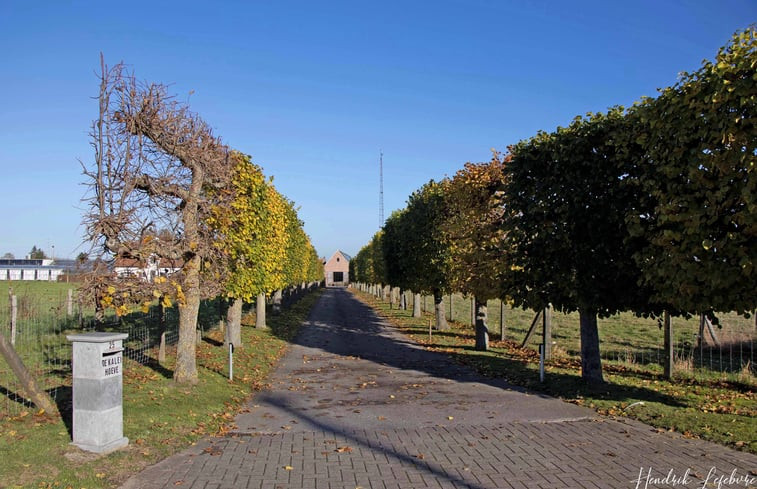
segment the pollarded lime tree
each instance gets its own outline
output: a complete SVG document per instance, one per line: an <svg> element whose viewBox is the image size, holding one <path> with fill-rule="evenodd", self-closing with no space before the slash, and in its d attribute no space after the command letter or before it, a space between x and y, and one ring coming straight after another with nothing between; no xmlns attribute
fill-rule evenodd
<svg viewBox="0 0 757 489"><path fill-rule="evenodd" d="M277 285L275 274L268 273L271 263L280 259L281 251L276 247L282 244L276 241L279 231L275 227L276 219L267 203L271 189L260 168L252 163L250 156L234 151L230 157L234 163L234 172L229 190L233 195L229 206L215 206L209 223L218 230L219 236L215 244L225 255L224 265L226 269L225 294L232 302L228 310L227 323L227 340L237 347L242 347L241 328L241 319L243 302L251 303L259 294L264 294Z"/></svg>
<svg viewBox="0 0 757 489"><path fill-rule="evenodd" d="M425 292L434 296L436 329L449 330L444 311L443 295L451 290L449 285L450 265L450 247L444 238L442 228L448 216L445 197L445 184L431 180L409 196L405 210L391 216L384 227L384 253L388 278L390 282L411 290L417 294ZM420 315L418 295L416 295L414 314Z"/></svg>
<svg viewBox="0 0 757 489"><path fill-rule="evenodd" d="M729 43L720 50L714 62L705 61L700 69L690 74L684 73L677 84L662 91L658 99L647 99L632 109L632 115L642 121L646 131L639 140L647 154L634 175L645 199L642 211L628 214L629 225L634 237L643 239L645 246L633 254L643 271L643 284L655 289L655 300L672 305L674 310L691 313L710 313L714 311L734 311L749 313L757 308L757 176L757 68L757 29L751 27L735 34Z"/></svg>
<svg viewBox="0 0 757 489"><path fill-rule="evenodd" d="M358 253L350 263L354 262L354 275L357 281L366 285L374 283L373 258L373 254L372 250L373 240L360 249Z"/></svg>
<svg viewBox="0 0 757 489"><path fill-rule="evenodd" d="M508 249L502 224L504 215L503 198L505 157L495 153L490 163L476 164L468 163L450 180L446 181L443 187L447 216L442 225L444 240L450 265L449 281L453 289L475 297L475 314L476 350L488 350L487 299L504 298L509 268Z"/></svg>
<svg viewBox="0 0 757 489"><path fill-rule="evenodd" d="M304 224L300 219L294 202L289 201L286 208L288 225L287 230L288 239L287 240L285 274L285 281L287 286L300 286L304 283L310 281L321 280L323 276L323 267L311 242L304 230Z"/></svg>
<svg viewBox="0 0 757 489"><path fill-rule="evenodd" d="M407 256L411 251L405 238L406 234L405 225L407 221L405 214L406 210L395 210L385 222L383 228L383 235L382 252L384 256L386 279L392 286L400 288L401 294L404 294L406 290L410 288L410 278L414 274L406 268L407 264Z"/></svg>
<svg viewBox="0 0 757 489"><path fill-rule="evenodd" d="M380 287L388 283L387 274L387 267L383 252L383 230L379 230L372 238L370 250L372 254L372 272L373 274L371 282ZM383 298L383 288L380 288L377 293Z"/></svg>
<svg viewBox="0 0 757 489"><path fill-rule="evenodd" d="M578 311L580 318L582 376L589 383L603 382L599 345L597 318L626 310L642 310L648 307L649 291L635 285L640 281L640 272L633 258L633 250L625 222L626 216L639 208L639 187L625 183L635 158L641 157L627 144L630 127L622 109L616 108L605 114L595 114L585 118L578 117L566 128L559 128L553 134L544 132L511 148L513 158L505 167L506 184L504 198L506 215L503 227L510 247L512 296L516 304L536 309L543 308L549 303L562 312Z"/></svg>
<svg viewBox="0 0 757 489"><path fill-rule="evenodd" d="M265 211L268 226L264 241L264 253L267 258L264 262L264 266L266 277L266 285L258 294L256 301L256 328L262 329L267 328L265 303L267 295L284 288L287 284L287 249L290 236L288 231L290 223L289 201L277 191L270 180L266 188Z"/></svg>
<svg viewBox="0 0 757 489"><path fill-rule="evenodd" d="M174 378L177 383L195 383L198 379L195 354L197 318L202 292L202 263L214 263L218 253L214 244L215 232L207 223L213 203L209 190L227 188L232 173L228 149L202 119L172 97L164 85L140 83L120 64L109 70L103 60L99 98L99 115L93 124L91 135L95 154L93 163L83 165L90 193L85 199L88 209L82 221L98 262L112 262L121 259L132 260L144 264L168 259L181 266L181 271L160 283L137 279L117 280L111 273L92 274L89 289L99 307L108 303L116 308L117 314L124 314L133 302L146 300L154 292L168 303L171 296L179 305L179 338ZM170 239L155 239L159 229L170 229ZM207 290L217 289L216 284L208 283ZM210 273L206 278L211 281L219 278Z"/></svg>

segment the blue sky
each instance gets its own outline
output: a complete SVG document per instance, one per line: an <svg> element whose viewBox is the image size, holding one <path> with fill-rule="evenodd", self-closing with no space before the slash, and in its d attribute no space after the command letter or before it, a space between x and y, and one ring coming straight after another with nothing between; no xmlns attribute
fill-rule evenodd
<svg viewBox="0 0 757 489"><path fill-rule="evenodd" d="M551 1L298 2L280 1L220 2L34 2L1 0L0 5L0 210L2 217L0 252L24 256L34 244L59 257L72 257L89 248L82 241L80 200L84 193L80 162L92 160L87 132L96 114L97 72L101 50L109 64L125 61L140 79L171 84L172 91L200 114L231 147L252 155L281 192L301 206L300 215L320 255L330 256L337 248L354 255L378 229L379 151L384 153L384 215L403 207L408 195L428 180L454 174L467 161L487 161L492 147L501 150L519 140L568 123L576 115L634 101L676 81L678 72L696 70L704 59L712 59L731 34L757 20L757 4L754 0L630 1Z"/></svg>

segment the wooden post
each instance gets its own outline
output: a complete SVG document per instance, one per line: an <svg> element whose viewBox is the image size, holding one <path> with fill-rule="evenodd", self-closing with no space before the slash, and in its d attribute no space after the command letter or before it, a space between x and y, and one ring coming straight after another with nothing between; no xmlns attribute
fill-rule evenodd
<svg viewBox="0 0 757 489"><path fill-rule="evenodd" d="M539 310L536 314L524 339L521 345L521 348L525 347L528 343L533 335L538 321L543 311L544 310Z"/></svg>
<svg viewBox="0 0 757 489"><path fill-rule="evenodd" d="M78 303L78 318L79 326L82 330L84 327L84 321L83 304L83 300L81 296L79 296Z"/></svg>
<svg viewBox="0 0 757 489"><path fill-rule="evenodd" d="M551 307L548 305L544 310L542 315L543 335L544 360L548 362L551 358L551 345L552 341L551 328Z"/></svg>
<svg viewBox="0 0 757 489"><path fill-rule="evenodd" d="M664 326L663 324L664 332L664 359L663 357L664 377L667 379L672 379L674 360L674 351L673 338L672 323L670 315L668 311L665 311L663 316Z"/></svg>
<svg viewBox="0 0 757 489"><path fill-rule="evenodd" d="M500 330L500 340L503 341L505 340L505 331L506 327L505 316L505 301L500 298L500 318L499 322Z"/></svg>
<svg viewBox="0 0 757 489"><path fill-rule="evenodd" d="M704 316L704 320L705 324L707 327L710 335L712 339L716 346L720 347L720 342L716 334L712 323L709 318L705 315Z"/></svg>
<svg viewBox="0 0 757 489"><path fill-rule="evenodd" d="M15 346L16 337L17 331L17 314L18 310L17 303L17 295L12 295L10 299L11 311L11 345Z"/></svg>
<svg viewBox="0 0 757 489"><path fill-rule="evenodd" d="M39 387L29 371L28 371L12 345L9 345L4 335L0 331L0 352L7 363L18 379L26 393L37 407L45 411L45 415L49 416L53 416L57 414L57 409L47 393Z"/></svg>
<svg viewBox="0 0 757 489"><path fill-rule="evenodd" d="M163 365L166 360L166 332L162 331L160 334L160 338L158 354L158 360L159 364Z"/></svg>

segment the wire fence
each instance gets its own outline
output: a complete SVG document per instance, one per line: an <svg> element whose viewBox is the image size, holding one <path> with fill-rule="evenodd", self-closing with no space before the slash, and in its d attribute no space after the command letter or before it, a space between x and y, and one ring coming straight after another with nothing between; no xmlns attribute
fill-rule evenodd
<svg viewBox="0 0 757 489"><path fill-rule="evenodd" d="M178 312L176 308L161 310L156 306L146 313L136 312L122 318L111 315L98 323L94 320L93 311L86 310L75 299L76 294L69 284L49 283L26 284L14 282L12 286L5 284L0 293L9 293L4 300L0 295L0 331L13 345L14 349L41 389L45 390L59 407L65 408L71 397L72 369L71 357L72 347L66 338L68 334L96 331L126 332L128 336L124 343L124 358L145 365L157 364L158 349L163 335L165 346L175 345L178 341ZM4 358L0 355L0 418L18 416L31 410L34 406ZM198 333L200 337L218 325L222 310L220 301L203 301L198 322Z"/></svg>
<svg viewBox="0 0 757 489"><path fill-rule="evenodd" d="M673 319L674 343L674 373L680 376L712 379L716 378L757 383L757 323L754 315L748 318L732 313L717 314L721 325L702 327L699 317ZM631 367L641 367L657 372L662 372L665 359L664 332L657 319L639 317L626 312L599 320L600 350L603 362ZM513 308L496 299L487 302L487 327L495 347L500 338L536 350L542 341L541 321L528 342L524 344L536 315L536 311ZM556 360L565 359L580 359L580 336L579 317L577 313L565 314L551 311L552 358ZM457 294L447 294L443 296L444 316L458 327L470 328L474 321L472 298ZM434 312L434 296L420 295L421 311L427 315ZM361 290L389 300L388 291L363 285ZM413 309L414 294L406 293L407 309ZM394 289L394 302L399 305L399 291Z"/></svg>

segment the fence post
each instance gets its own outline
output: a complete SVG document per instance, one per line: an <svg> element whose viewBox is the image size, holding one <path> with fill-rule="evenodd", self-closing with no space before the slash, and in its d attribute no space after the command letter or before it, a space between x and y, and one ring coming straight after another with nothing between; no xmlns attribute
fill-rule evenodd
<svg viewBox="0 0 757 489"><path fill-rule="evenodd" d="M15 347L15 343L17 331L17 314L18 310L17 303L17 296L12 294L10 298L11 306L11 345Z"/></svg>
<svg viewBox="0 0 757 489"><path fill-rule="evenodd" d="M665 311L663 316L664 326L664 360L663 358L664 366L664 377L671 380L673 372L674 357L673 338L672 323L670 315L668 311Z"/></svg>
<svg viewBox="0 0 757 489"><path fill-rule="evenodd" d="M543 356L545 361L551 360L551 345L552 341L551 328L551 308L549 304L544 310L542 318L543 328Z"/></svg>

